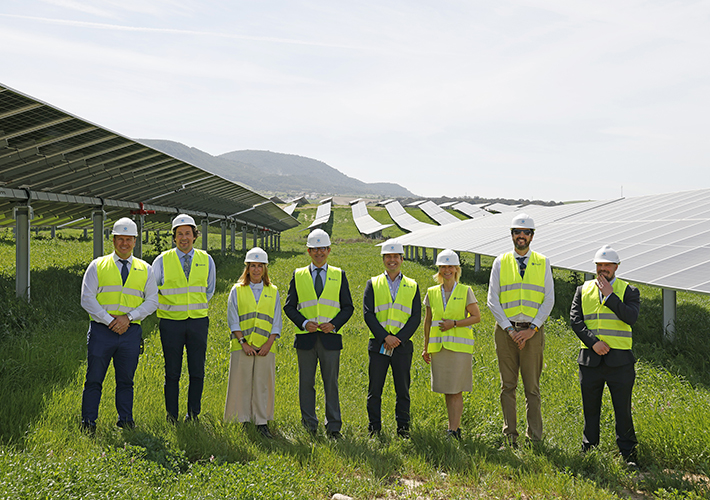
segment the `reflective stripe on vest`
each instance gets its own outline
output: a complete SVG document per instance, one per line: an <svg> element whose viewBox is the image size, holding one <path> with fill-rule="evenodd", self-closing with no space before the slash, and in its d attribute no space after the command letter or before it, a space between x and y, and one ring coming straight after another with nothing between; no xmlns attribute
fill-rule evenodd
<svg viewBox="0 0 710 500"><path fill-rule="evenodd" d="M500 291L499 298L506 317L510 318L522 315L526 316L525 321L533 321L545 297L546 258L535 252L530 252L524 278L520 278L519 263L515 258L514 253L510 252L502 256L500 263Z"/></svg>
<svg viewBox="0 0 710 500"><path fill-rule="evenodd" d="M584 283L582 290L582 308L585 324L589 330L601 340L605 342L613 349L630 350L632 346L632 329L630 325L621 321L611 309L601 303L598 289L593 279ZM628 283L617 278L613 285L613 291L618 297L623 299ZM582 348L587 348L586 344L582 343Z"/></svg>
<svg viewBox="0 0 710 500"><path fill-rule="evenodd" d="M122 284L122 279L120 271L111 254L103 257L98 260L96 265L98 281L98 286L96 298L101 307L110 314L126 314L143 304L145 297L145 287L147 280L147 263L134 257L132 261L131 268L125 284ZM140 323L138 320L133 323Z"/></svg>
<svg viewBox="0 0 710 500"><path fill-rule="evenodd" d="M273 316L276 305L277 288L273 285L264 285L258 304L249 285L242 285L236 284L237 299L239 314L240 328L249 345L257 349L264 345L269 338L274 320ZM243 348L233 332L230 341L230 351L235 351Z"/></svg>
<svg viewBox="0 0 710 500"><path fill-rule="evenodd" d="M375 314L378 321L383 328L390 334L396 334L401 330L409 319L412 313L412 305L417 289L417 282L403 275L394 302L392 301L391 294L388 282L388 278L384 273L371 279L374 295ZM369 338L375 338L372 332L370 332Z"/></svg>
<svg viewBox="0 0 710 500"><path fill-rule="evenodd" d="M195 249L191 263L189 283L185 276L181 260L175 249L163 252L163 284L159 288L159 303L157 311L157 317L175 320L184 320L190 318L199 318L206 317L208 313L208 303L206 294L209 269L209 257L207 253L201 250Z"/></svg>
<svg viewBox="0 0 710 500"><path fill-rule="evenodd" d="M432 324L429 335L428 352L432 353L440 351L442 347L451 351L472 353L474 343L472 327L454 327L442 333L438 325L444 319L460 321L466 318L466 305L469 286L458 283L450 297L444 310L441 286L435 286L428 289L429 303L432 313Z"/></svg>
<svg viewBox="0 0 710 500"><path fill-rule="evenodd" d="M304 317L319 324L330 322L340 311L340 304L339 299L342 280L342 273L341 269L333 266L328 266L323 290L319 299L314 289L313 280L309 267L296 269L294 276L297 294L299 302L297 308ZM309 333L305 330L299 329L297 333L300 334Z"/></svg>

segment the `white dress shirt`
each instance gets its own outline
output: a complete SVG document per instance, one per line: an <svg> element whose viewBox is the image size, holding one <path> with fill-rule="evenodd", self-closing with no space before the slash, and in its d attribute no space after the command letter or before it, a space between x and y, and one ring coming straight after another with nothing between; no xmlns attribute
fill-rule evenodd
<svg viewBox="0 0 710 500"><path fill-rule="evenodd" d="M89 265L84 274L82 282L81 305L90 315L93 320L108 326L114 319L98 302L96 298L99 282L98 283L97 262L100 259L95 259ZM158 303L158 290L152 270L152 268L148 263L147 268L147 279L145 287L145 298L142 304L130 312L133 321L141 321L151 314L157 309ZM120 257L113 251L112 257L120 273L123 266L119 261ZM130 273L133 257L132 255L127 259L128 263L127 266Z"/></svg>

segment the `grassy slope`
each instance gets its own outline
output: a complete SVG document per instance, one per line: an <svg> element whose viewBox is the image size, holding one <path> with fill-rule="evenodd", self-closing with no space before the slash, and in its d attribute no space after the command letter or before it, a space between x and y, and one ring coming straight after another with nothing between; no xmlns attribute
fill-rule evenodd
<svg viewBox="0 0 710 500"><path fill-rule="evenodd" d="M120 432L114 425L112 369L106 378L96 439L88 439L78 431L81 392L85 368L85 315L78 304L81 275L91 256L91 242L75 240L33 240L32 305L14 301L14 245L0 238L3 312L0 318L0 451L0 498L225 498L327 498L337 491L358 498L392 497L475 498L619 498L636 489L656 498L699 498L708 493L703 484L684 479L683 472L707 476L710 468L710 396L704 378L709 357L694 326L708 323L707 297L679 293L678 342L671 347L660 336L661 292L642 286L642 318L635 330L635 349L640 358L634 404L641 459L648 469L640 475L626 469L614 453L613 416L608 395L604 403L602 444L599 450L582 458L578 453L581 436L581 408L575 360L578 342L566 323L576 275L556 272L557 305L547 325L546 362L542 383L546 444L536 449L497 452L501 423L498 395L498 375L492 338L493 318L484 305L482 323L475 328L474 391L465 395L462 444L442 439L446 421L443 398L429 390L429 369L417 355L412 366L412 439L404 442L394 437L394 393L389 379L382 408L386 434L379 440L366 435L367 335L360 308L365 280L382 269L377 249L357 234L348 208L334 210L332 264L342 266L348 274L357 311L346 328L340 380L345 439L335 444L321 437L313 441L301 428L297 396L297 375L292 326L288 323L277 347L277 399L274 441L261 441L252 430L221 422L227 378L228 329L226 323L226 300L231 284L242 270L242 254L222 256L213 250L218 266L218 290L210 305L211 326L201 424L172 427L165 422L162 398L162 353L155 319L144 322L145 349L136 376L135 413L139 426L134 432ZM271 252L270 276L284 293L294 268L308 263L303 247L306 232L296 229L283 234L281 252ZM485 303L490 259L483 258L484 272L473 273L473 256L465 256L463 281L472 285L480 302ZM405 262L404 272L418 280L422 289L431 285L432 263ZM300 221L313 220L314 208L299 209ZM391 223L385 210L370 210L374 218ZM523 429L524 402L519 390L520 425ZM385 230L386 238L401 233L394 227ZM417 335L415 352L421 352L421 335ZM181 395L184 402L187 379L184 375ZM322 391L318 390L320 416L323 408ZM217 247L220 237L214 236L209 243ZM148 261L156 251L148 244Z"/></svg>

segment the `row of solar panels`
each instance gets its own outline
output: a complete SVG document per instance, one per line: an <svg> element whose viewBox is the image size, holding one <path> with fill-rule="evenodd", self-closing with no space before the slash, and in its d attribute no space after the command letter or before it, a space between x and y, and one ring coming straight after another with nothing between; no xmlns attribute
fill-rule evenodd
<svg viewBox="0 0 710 500"><path fill-rule="evenodd" d="M0 226L14 225L13 212L18 203L30 203L34 215L32 226L91 227L91 211L102 208L107 214L107 223L141 209L157 213L146 216L145 229L165 228L177 213L186 213L211 222L228 221L280 232L297 226L298 222L270 200L240 185L66 112L0 84Z"/></svg>

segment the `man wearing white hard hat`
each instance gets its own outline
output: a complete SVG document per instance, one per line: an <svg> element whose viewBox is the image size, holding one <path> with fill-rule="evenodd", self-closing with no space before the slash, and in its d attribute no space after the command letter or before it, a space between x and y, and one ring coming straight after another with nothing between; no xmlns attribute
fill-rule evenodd
<svg viewBox="0 0 710 500"><path fill-rule="evenodd" d="M185 214L179 214L172 222L172 234L176 247L160 254L153 263L155 277L159 290L159 303L157 313L165 364L164 396L167 420L172 423L179 422L179 383L182 369L183 351L186 351L189 380L185 421L197 420L201 409L201 400L203 389L209 320L208 315L208 303L214 293L216 280L215 264L211 256L193 246L199 234L194 218Z"/></svg>
<svg viewBox="0 0 710 500"><path fill-rule="evenodd" d="M637 465L636 447L637 443L632 416L632 392L635 379L635 357L632 351L632 327L638 318L640 307L640 294L638 289L616 276L620 261L618 253L608 245L598 250L594 258L597 278L586 282L577 288L572 304L570 314L572 328L581 341L581 347L578 359L584 418L584 427L582 449L586 451L598 445L600 434L600 417L603 391L605 383L609 387L616 421L616 443L624 459L631 465Z"/></svg>
<svg viewBox="0 0 710 500"><path fill-rule="evenodd" d="M87 370L82 399L82 429L91 434L95 433L103 382L109 365L113 361L116 381L115 402L118 415L118 427L133 428L135 424L133 414L133 381L139 358L142 335L140 322L155 311L158 303L157 290L150 265L132 255L138 233L136 223L128 218L121 218L114 224L112 233L114 250L112 254L93 260L86 269L82 282L81 305L89 313L91 321L87 337Z"/></svg>
<svg viewBox="0 0 710 500"><path fill-rule="evenodd" d="M533 219L525 213L514 215L510 228L514 250L496 257L491 270L487 305L496 319L494 336L501 380L501 403L504 422L503 430L506 445L516 446L518 435L517 427L516 394L518 378L522 378L526 401L527 438L533 442L542 440L543 426L541 411L540 378L543 366L544 334L543 325L554 305L554 284L549 260L543 255L529 249L534 236L535 226Z"/></svg>
<svg viewBox="0 0 710 500"><path fill-rule="evenodd" d="M413 343L410 339L416 331L421 321L421 300L418 285L416 281L403 275L401 271L404 251L402 244L393 238L382 244L381 251L385 272L367 281L363 299L364 320L370 331L368 347L369 363L368 373L369 379L367 406L369 421L368 431L373 436L381 431L381 398L388 370L391 365L396 396L395 415L398 436L408 439L410 430L410 375L413 352Z"/></svg>
<svg viewBox="0 0 710 500"><path fill-rule="evenodd" d="M325 430L330 438L337 439L341 437L342 423L340 409L338 385L340 351L342 347L341 329L352 315L354 308L345 272L338 268L327 264L331 243L329 235L321 229L315 229L307 237L307 250L311 261L310 265L296 270L290 282L288 294L284 307L284 312L297 328L294 344L297 352L299 371L299 400L303 425L313 436L317 432L318 420L315 409L315 379L316 369L319 364L325 392Z"/></svg>
<svg viewBox="0 0 710 500"><path fill-rule="evenodd" d="M268 273L268 255L263 249L256 247L248 251L244 259L245 269L237 282L231 289L228 300L227 318L231 333L229 377L224 416L225 421L237 420L245 425L250 422L256 425L256 429L263 437L272 438L267 422L274 419L275 385L275 354L271 350L272 345L280 335L282 327L282 318L279 292L270 279Z"/></svg>

